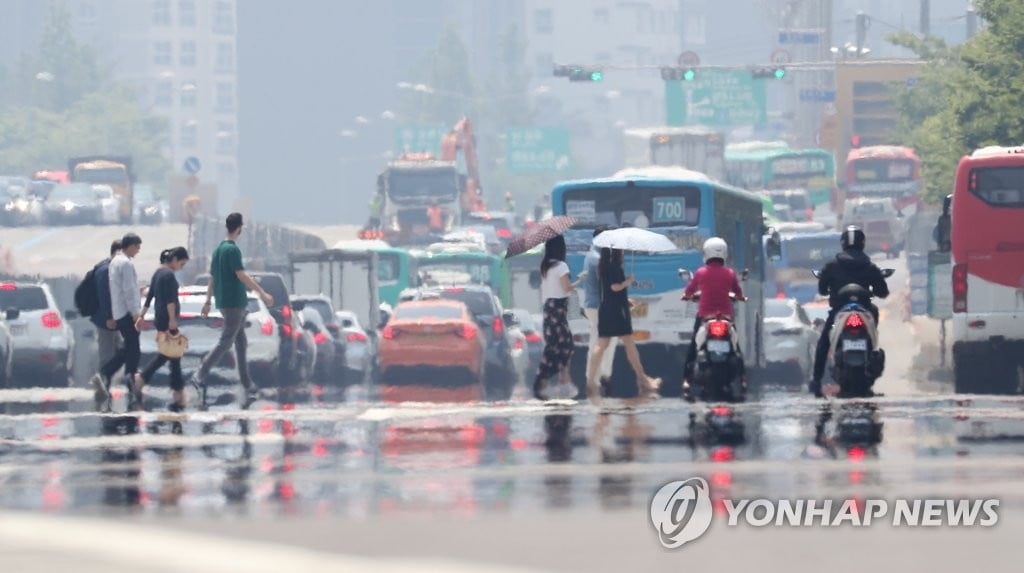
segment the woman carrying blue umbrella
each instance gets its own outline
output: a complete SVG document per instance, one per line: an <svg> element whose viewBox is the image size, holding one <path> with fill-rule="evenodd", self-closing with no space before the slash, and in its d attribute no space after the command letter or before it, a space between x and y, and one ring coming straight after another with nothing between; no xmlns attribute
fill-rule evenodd
<svg viewBox="0 0 1024 573"><path fill-rule="evenodd" d="M541 362L533 387L534 396L541 401L545 399L541 392L545 389L546 380L559 373L559 383L571 389L569 375L569 365L574 349L574 343L568 320L568 308L569 296L583 280L585 273L574 282L570 282L570 270L566 262L566 244L563 236L559 235L545 241L545 254L539 267L542 279L540 288L543 301L543 326L545 345Z"/></svg>

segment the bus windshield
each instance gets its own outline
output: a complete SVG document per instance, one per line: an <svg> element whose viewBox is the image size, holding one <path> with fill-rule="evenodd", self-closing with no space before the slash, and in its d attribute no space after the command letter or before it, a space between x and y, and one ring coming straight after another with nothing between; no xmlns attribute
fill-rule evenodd
<svg viewBox="0 0 1024 573"><path fill-rule="evenodd" d="M627 225L645 228L696 226L699 221L701 196L698 188L690 186L647 186L639 183L632 187L619 186L578 188L566 191L563 197L565 214L575 217L579 228L594 228L599 225L623 226Z"/></svg>
<svg viewBox="0 0 1024 573"><path fill-rule="evenodd" d="M393 199L426 199L433 198L443 201L454 201L457 197L458 191L457 180L453 170L392 170L389 175L388 194Z"/></svg>
<svg viewBox="0 0 1024 573"><path fill-rule="evenodd" d="M90 168L78 167L75 172L75 180L83 182L108 183L126 183L128 180L127 171L123 168Z"/></svg>
<svg viewBox="0 0 1024 573"><path fill-rule="evenodd" d="M426 259L418 261L418 273L422 284L432 286L448 284L477 284L490 285L492 279L490 262L475 260L462 260L446 258L439 260Z"/></svg>
<svg viewBox="0 0 1024 573"><path fill-rule="evenodd" d="M914 180L914 161L907 159L896 159L870 158L870 159L857 159L854 164L854 178L856 182L870 183L875 182L901 182Z"/></svg>

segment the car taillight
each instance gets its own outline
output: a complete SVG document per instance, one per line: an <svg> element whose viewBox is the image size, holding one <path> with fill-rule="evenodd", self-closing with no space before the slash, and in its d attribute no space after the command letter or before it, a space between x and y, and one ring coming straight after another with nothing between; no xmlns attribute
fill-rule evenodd
<svg viewBox="0 0 1024 573"><path fill-rule="evenodd" d="M5 291L13 291L17 289L16 285L14 283L6 282L4 283L0 283L0 290Z"/></svg>
<svg viewBox="0 0 1024 573"><path fill-rule="evenodd" d="M317 345L322 345L328 341L328 337L321 332L317 332L314 337L314 340Z"/></svg>
<svg viewBox="0 0 1024 573"><path fill-rule="evenodd" d="M731 414L731 410L727 407L722 406L718 406L711 409L712 415L719 416L727 416Z"/></svg>
<svg viewBox="0 0 1024 573"><path fill-rule="evenodd" d="M526 341L530 343L539 343L544 342L542 338L537 332L532 332L526 335Z"/></svg>
<svg viewBox="0 0 1024 573"><path fill-rule="evenodd" d="M43 314L41 318L42 324L44 328L60 328L62 324L59 314L55 312L48 312Z"/></svg>
<svg viewBox="0 0 1024 573"><path fill-rule="evenodd" d="M368 340L367 336L361 333L349 333L346 338L348 342L365 342Z"/></svg>
<svg viewBox="0 0 1024 573"><path fill-rule="evenodd" d="M287 337L292 335L292 328L290 324L283 324L281 328L282 329L282 333Z"/></svg>
<svg viewBox="0 0 1024 573"><path fill-rule="evenodd" d="M509 238L513 235L512 234L511 230L507 229L497 229L496 233L498 237L503 238Z"/></svg>
<svg viewBox="0 0 1024 573"><path fill-rule="evenodd" d="M477 330L472 325L464 324L458 333L462 338L466 339L470 339L474 338L477 334Z"/></svg>
<svg viewBox="0 0 1024 573"><path fill-rule="evenodd" d="M811 207L806 210L807 217L809 221L813 219L813 215L814 211Z"/></svg>
<svg viewBox="0 0 1024 573"><path fill-rule="evenodd" d="M859 329L864 327L864 322L862 318L857 314L852 314L848 316L845 322L845 328L854 329Z"/></svg>
<svg viewBox="0 0 1024 573"><path fill-rule="evenodd" d="M292 315L292 310L290 306L290 305L285 304L282 308L282 314L283 318L287 320L291 319Z"/></svg>
<svg viewBox="0 0 1024 573"><path fill-rule="evenodd" d="M782 289L778 290L775 296L776 299L783 299L787 298L785 293Z"/></svg>
<svg viewBox="0 0 1024 573"><path fill-rule="evenodd" d="M264 335L272 335L274 332L274 321L270 318L265 318L261 326L261 333Z"/></svg>
<svg viewBox="0 0 1024 573"><path fill-rule="evenodd" d="M455 288L447 288L443 291L445 292L450 293L461 293L465 292L465 289L457 287L453 287Z"/></svg>
<svg viewBox="0 0 1024 573"><path fill-rule="evenodd" d="M382 332L382 338L391 340L395 338L395 332L392 326L385 326Z"/></svg>
<svg viewBox="0 0 1024 573"><path fill-rule="evenodd" d="M522 350L524 347L524 341L521 339L516 339L514 343L514 349L518 350Z"/></svg>
<svg viewBox="0 0 1024 573"><path fill-rule="evenodd" d="M492 327L495 335L503 334L504 328L503 321L501 317L497 317L493 320Z"/></svg>
<svg viewBox="0 0 1024 573"><path fill-rule="evenodd" d="M711 321L708 326L709 336L713 338L725 338L728 334L728 324L724 321Z"/></svg>
<svg viewBox="0 0 1024 573"><path fill-rule="evenodd" d="M968 290L967 269L967 264L958 264L953 267L952 276L953 312L959 313L963 313L967 312L967 294Z"/></svg>

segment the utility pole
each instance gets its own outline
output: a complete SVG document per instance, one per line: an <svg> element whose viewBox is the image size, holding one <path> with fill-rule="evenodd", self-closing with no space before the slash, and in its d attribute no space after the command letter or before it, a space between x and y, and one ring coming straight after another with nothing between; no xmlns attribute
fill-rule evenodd
<svg viewBox="0 0 1024 573"><path fill-rule="evenodd" d="M920 0L920 31L923 36L926 36L930 35L930 0Z"/></svg>
<svg viewBox="0 0 1024 573"><path fill-rule="evenodd" d="M856 14L856 58L860 58L863 56L863 52L868 24L868 16L863 12L861 11Z"/></svg>
<svg viewBox="0 0 1024 573"><path fill-rule="evenodd" d="M972 1L970 2L967 9L966 16L966 37L968 40L974 37L977 32L977 14Z"/></svg>

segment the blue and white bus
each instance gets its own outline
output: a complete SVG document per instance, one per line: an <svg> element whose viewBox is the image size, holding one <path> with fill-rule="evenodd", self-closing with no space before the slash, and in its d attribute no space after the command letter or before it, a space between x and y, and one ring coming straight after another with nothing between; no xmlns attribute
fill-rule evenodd
<svg viewBox="0 0 1024 573"><path fill-rule="evenodd" d="M779 298L795 298L801 305L813 301L817 298L817 280L810 271L820 269L841 251L841 233L836 231L794 234L782 234L780 238L781 256L766 259L766 277L765 286L767 295Z"/></svg>
<svg viewBox="0 0 1024 573"><path fill-rule="evenodd" d="M762 335L764 259L762 248L762 201L758 195L711 180L702 173L672 167L650 167L620 171L610 178L569 181L557 183L552 192L553 214L575 216L579 222L565 234L568 250L568 263L574 276L582 270L584 259L591 246L593 230L597 225L631 226L644 227L669 237L679 248L678 252L654 255L628 253L625 260L626 274L633 273L637 279L628 292L636 304L633 310L633 329L645 367L650 375L662 377L666 395L677 393L682 381L682 368L694 321L697 304L680 301L685 285L679 275L679 268L695 272L702 264L702 245L707 238L718 236L727 240L730 249L728 265L740 272L748 270L749 274L743 286L750 302L737 304L737 322L746 363L752 369L763 365L761 346ZM582 380L589 334L588 322L575 307L570 312L571 327L578 347L573 363L573 379ZM623 357L616 357L615 378L632 376Z"/></svg>

